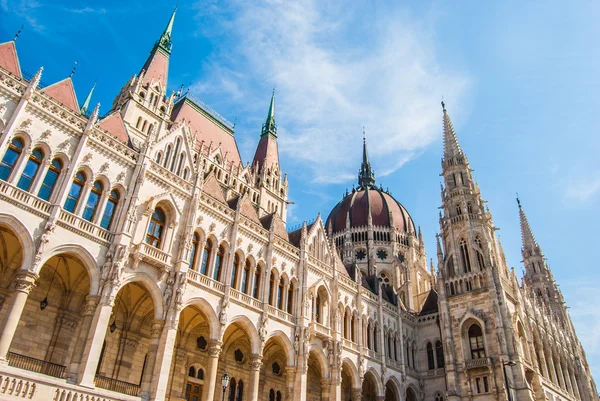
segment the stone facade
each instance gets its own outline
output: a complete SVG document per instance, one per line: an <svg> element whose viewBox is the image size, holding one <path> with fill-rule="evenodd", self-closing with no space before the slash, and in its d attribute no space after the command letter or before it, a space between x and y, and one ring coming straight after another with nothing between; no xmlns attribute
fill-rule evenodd
<svg viewBox="0 0 600 401"><path fill-rule="evenodd" d="M386 400L498 400L511 395L513 400L595 400L596 390L586 360L563 301L520 207L526 274L521 284L508 268L489 212L485 207L444 107L443 211L440 215L437 269L427 263L422 236L406 210L388 192L376 187L365 144L359 186L346 196L324 222L321 217L290 232L286 231L287 177L280 169L273 97L252 164L243 165L237 150L232 125L198 100L166 91L174 14L143 67L119 92L109 113L100 119L97 106L89 113L91 93L80 110L70 77L47 87L40 87L42 68L30 80L22 76L14 42L0 43L0 398L12 400L218 400L329 401ZM220 380L226 372L231 380L224 391Z"/></svg>

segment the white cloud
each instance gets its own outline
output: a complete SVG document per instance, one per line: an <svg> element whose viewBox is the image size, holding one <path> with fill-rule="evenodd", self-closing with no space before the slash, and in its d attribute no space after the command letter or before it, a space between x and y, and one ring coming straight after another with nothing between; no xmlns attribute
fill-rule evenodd
<svg viewBox="0 0 600 401"><path fill-rule="evenodd" d="M265 83L276 88L280 149L283 157L311 168L311 174L317 182L341 182L355 177L361 148L362 126L366 127L370 155L378 157L375 163L376 174L389 175L441 134L441 112L439 104L442 94L456 104L468 85L468 79L462 75L445 71L436 61L434 35L428 28L427 21L415 21L398 10L381 10L383 6L351 5L347 2L287 1L235 2L230 10L210 8L211 18L222 18L221 28L234 36L232 43L227 43L219 62L213 62L210 67L214 79L202 80L201 89L206 92L229 93L234 101L256 103L255 95L264 93ZM253 109L254 114L266 108L267 98L260 100L261 109ZM216 42L223 42L221 34Z"/></svg>
<svg viewBox="0 0 600 401"><path fill-rule="evenodd" d="M586 180L576 179L578 180L569 181L566 188L565 196L567 200L576 201L580 203L585 203L591 200L597 196L600 192L600 173L593 178Z"/></svg>

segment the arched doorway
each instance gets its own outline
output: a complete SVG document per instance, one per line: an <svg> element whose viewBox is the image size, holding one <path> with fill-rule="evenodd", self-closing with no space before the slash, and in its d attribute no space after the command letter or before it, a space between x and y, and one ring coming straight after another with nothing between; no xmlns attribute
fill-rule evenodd
<svg viewBox="0 0 600 401"><path fill-rule="evenodd" d="M65 379L68 373L67 368L72 357L78 352L78 329L82 319L87 297L90 293L91 282L87 267L80 258L70 253L62 253L48 259L41 267L36 285L29 294L7 356L10 365L48 375Z"/></svg>
<svg viewBox="0 0 600 401"><path fill-rule="evenodd" d="M392 380L388 380L386 384L385 392L385 396L384 400L387 401L400 401L400 394L396 385Z"/></svg>
<svg viewBox="0 0 600 401"><path fill-rule="evenodd" d="M204 301L195 303L184 308L180 314L177 336L172 364L170 383L168 388L171 397L185 399L191 401L201 401L208 383L207 370L209 366L208 356L209 342L214 341L212 332L216 319L215 314L210 305Z"/></svg>
<svg viewBox="0 0 600 401"><path fill-rule="evenodd" d="M154 323L155 305L148 289L140 282L130 282L122 287L116 295L109 325L106 332L96 371L95 385L99 387L131 395L139 395L141 389L149 387L152 373L151 371L154 355L149 353L153 341L155 342L160 334L162 323Z"/></svg>
<svg viewBox="0 0 600 401"><path fill-rule="evenodd" d="M348 361L344 361L342 365L341 380L341 401L352 401L353 392L357 384L354 379L354 376L352 370Z"/></svg>
<svg viewBox="0 0 600 401"><path fill-rule="evenodd" d="M269 400L272 398L276 401L283 401L288 399L287 394L288 389L286 385L286 369L288 365L288 355L282 339L279 337L271 337L266 342L263 351L263 363L261 368L260 377L259 400Z"/></svg>
<svg viewBox="0 0 600 401"><path fill-rule="evenodd" d="M362 387L362 401L376 401L378 393L377 379L372 371L370 371L365 374Z"/></svg>
<svg viewBox="0 0 600 401"><path fill-rule="evenodd" d="M415 391L410 387L409 386L406 390L406 401L417 401L417 397Z"/></svg>
<svg viewBox="0 0 600 401"><path fill-rule="evenodd" d="M314 350L309 353L308 361L306 401L321 401L323 398L322 379L325 374L325 369L316 350Z"/></svg>

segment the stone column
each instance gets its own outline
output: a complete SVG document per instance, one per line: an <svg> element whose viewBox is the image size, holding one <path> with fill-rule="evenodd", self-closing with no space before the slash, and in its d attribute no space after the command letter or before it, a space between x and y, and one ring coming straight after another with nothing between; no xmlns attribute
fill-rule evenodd
<svg viewBox="0 0 600 401"><path fill-rule="evenodd" d="M83 352L86 341L86 337L90 330L90 326L97 306L99 301L99 296L88 296L85 301L85 304L83 309L82 318L78 326L76 335L75 336L76 340L69 365L68 366L68 381L76 384L79 370L79 366L83 356Z"/></svg>
<svg viewBox="0 0 600 401"><path fill-rule="evenodd" d="M249 390L250 397L250 401L259 401L259 389L260 369L262 365L262 355L256 354L252 354L250 357L250 386Z"/></svg>
<svg viewBox="0 0 600 401"><path fill-rule="evenodd" d="M376 398L377 401L384 401L385 399L385 395L377 395Z"/></svg>
<svg viewBox="0 0 600 401"><path fill-rule="evenodd" d="M353 389L352 392L352 396L351 394L352 401L361 401L362 397L362 389Z"/></svg>
<svg viewBox="0 0 600 401"><path fill-rule="evenodd" d="M293 401L294 397L294 383L296 375L296 368L292 366L289 366L285 368L286 391L286 395L285 400L288 401Z"/></svg>
<svg viewBox="0 0 600 401"><path fill-rule="evenodd" d="M152 376L151 397L152 400L161 400L165 399L171 366L172 365L174 349L177 332L177 324L172 324L168 324L163 331L158 348ZM177 321L172 322L176 323Z"/></svg>
<svg viewBox="0 0 600 401"><path fill-rule="evenodd" d="M155 320L152 322L151 337L146 358L147 364L142 380L140 396L141 396L142 400L146 400L150 399L151 388L157 380L161 380L157 377L154 377L154 371L157 364L159 345L164 324L164 320Z"/></svg>
<svg viewBox="0 0 600 401"><path fill-rule="evenodd" d="M18 324L29 294L35 285L38 275L29 271L19 272L13 283L13 292L6 307L7 309L0 327L0 363L7 364L7 354L15 334Z"/></svg>
<svg viewBox="0 0 600 401"><path fill-rule="evenodd" d="M330 397L330 389L331 387L330 383L329 383L326 382L321 384L321 400L324 401L329 401ZM328 379L322 378L320 379L323 381L327 380Z"/></svg>
<svg viewBox="0 0 600 401"><path fill-rule="evenodd" d="M210 340L208 347L207 368L204 389L203 387L202 401L213 401L214 397L217 378L217 372L218 368L219 356L221 349L221 342L217 340Z"/></svg>
<svg viewBox="0 0 600 401"><path fill-rule="evenodd" d="M94 381L98 363L103 346L104 340L114 304L114 297L110 297L105 301L100 303L95 312L89 329L82 354L83 356L79 365L79 369L78 380L80 385L93 388L95 386Z"/></svg>

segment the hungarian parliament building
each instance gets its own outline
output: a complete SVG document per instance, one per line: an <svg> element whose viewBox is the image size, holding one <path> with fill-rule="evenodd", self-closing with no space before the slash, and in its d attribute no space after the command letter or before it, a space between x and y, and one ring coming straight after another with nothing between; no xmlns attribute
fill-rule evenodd
<svg viewBox="0 0 600 401"><path fill-rule="evenodd" d="M266 122L256 129L257 145L252 163L241 161L233 125L196 98L166 90L175 12L144 63L116 95L108 113L101 117L90 92L82 103L78 102L71 76L50 85L41 84L43 68L26 77L21 71L15 40L0 45L0 399L50 401L184 400L193 401L447 401L599 400L592 375L563 298L520 204L515 207L515 219L520 218L524 275L521 279L508 267L492 218L455 132L446 106L442 104L440 132L443 136L441 205L435 257L428 263L421 231L403 206L376 180L364 141L356 185L329 212L289 232L286 227L289 183L280 166L274 96L265 104Z"/></svg>

